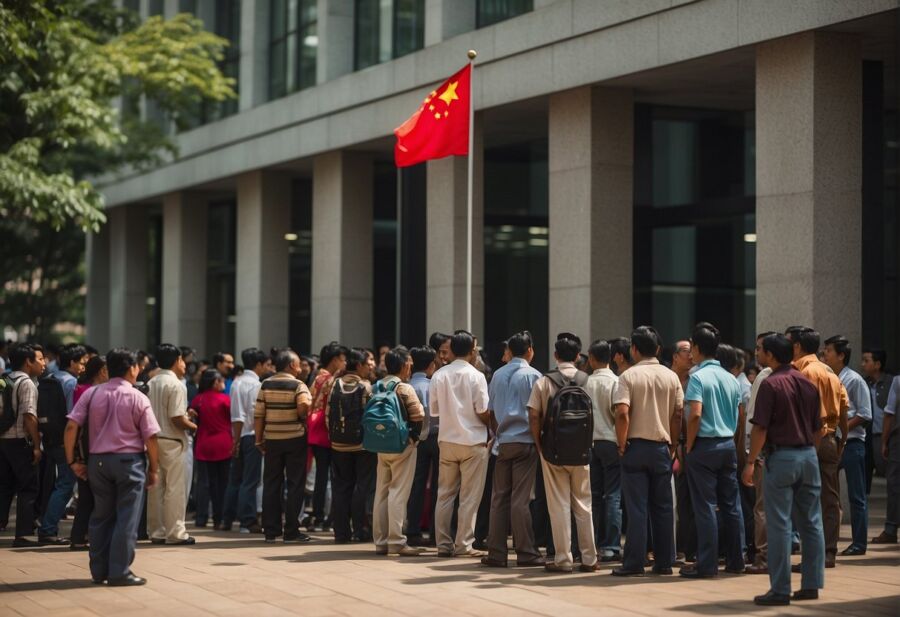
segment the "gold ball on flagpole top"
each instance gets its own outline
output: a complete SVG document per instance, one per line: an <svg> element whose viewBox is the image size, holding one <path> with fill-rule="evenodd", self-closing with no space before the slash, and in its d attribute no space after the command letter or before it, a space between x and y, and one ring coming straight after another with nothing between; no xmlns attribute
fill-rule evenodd
<svg viewBox="0 0 900 617"><path fill-rule="evenodd" d="M468 50L467 55L470 60L474 60L477 56L477 51L473 49L469 49L471 50Z"/></svg>

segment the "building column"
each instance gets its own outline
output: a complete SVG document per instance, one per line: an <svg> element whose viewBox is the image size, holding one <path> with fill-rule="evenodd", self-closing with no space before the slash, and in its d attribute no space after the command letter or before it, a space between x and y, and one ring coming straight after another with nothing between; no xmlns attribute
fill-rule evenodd
<svg viewBox="0 0 900 617"><path fill-rule="evenodd" d="M238 90L239 110L245 111L268 101L270 13L271 2L263 0L241 0L241 7L239 86Z"/></svg>
<svg viewBox="0 0 900 617"><path fill-rule="evenodd" d="M162 317L161 340L172 344L189 346L202 352L206 347L206 291L207 269L207 203L200 195L186 192L177 192L166 195L163 200L162 287Z"/></svg>
<svg viewBox="0 0 900 617"><path fill-rule="evenodd" d="M549 106L549 332L552 338L559 332L568 331L581 336L585 349L590 340L630 335L633 324L632 220L633 215L633 95L630 90L596 87L584 87L551 95Z"/></svg>
<svg viewBox="0 0 900 617"><path fill-rule="evenodd" d="M136 204L112 208L107 211L109 232L109 280L110 286L109 327L109 347L125 347L135 350L144 348L147 343L147 276L148 266L146 262L149 235L147 211L145 206Z"/></svg>
<svg viewBox="0 0 900 617"><path fill-rule="evenodd" d="M318 0L317 7L317 35L319 44L317 50L317 84L325 83L353 71L354 60L353 51L355 46L354 35L354 0Z"/></svg>
<svg viewBox="0 0 900 617"><path fill-rule="evenodd" d="M858 349L861 342L861 261L862 257L861 150L862 59L859 39L851 35L828 32L808 32L758 45L756 55L757 330L783 330L790 325L806 325L817 329L824 338L841 332Z"/></svg>
<svg viewBox="0 0 900 617"><path fill-rule="evenodd" d="M449 333L466 327L467 183L467 156L452 156L427 162L426 197L427 270L426 275L426 320L427 334L437 331ZM474 160L472 263L472 333L484 339L484 271L483 142L480 115L476 113L475 119L473 152Z"/></svg>
<svg viewBox="0 0 900 617"><path fill-rule="evenodd" d="M460 34L476 30L476 0L425 0L425 22L424 43L426 47L436 44Z"/></svg>
<svg viewBox="0 0 900 617"><path fill-rule="evenodd" d="M109 223L102 225L99 231L87 234L86 256L87 268L86 282L87 286L86 303L86 342L104 353L110 348L110 308L111 304L110 291L110 240Z"/></svg>
<svg viewBox="0 0 900 617"><path fill-rule="evenodd" d="M235 354L239 354L244 348L257 347L266 350L273 346L285 347L288 339L289 287L289 262L288 243L284 235L290 231L292 183L289 175L278 172L257 170L241 174L237 179L237 219L235 297L236 311Z"/></svg>
<svg viewBox="0 0 900 617"><path fill-rule="evenodd" d="M373 166L371 157L363 152L333 151L317 156L314 161L313 178L311 329L312 348L314 352L333 339L348 345L372 345L373 331L373 260Z"/></svg>

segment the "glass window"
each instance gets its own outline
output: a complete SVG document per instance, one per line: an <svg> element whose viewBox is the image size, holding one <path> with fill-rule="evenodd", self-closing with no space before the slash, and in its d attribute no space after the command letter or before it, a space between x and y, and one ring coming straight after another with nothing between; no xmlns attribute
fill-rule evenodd
<svg viewBox="0 0 900 617"><path fill-rule="evenodd" d="M317 0L273 0L272 5L270 32L270 53L269 98L274 99L315 84L316 80L316 54L318 45L317 28Z"/></svg>
<svg viewBox="0 0 900 617"><path fill-rule="evenodd" d="M422 48L424 44L424 0L355 0L355 33L354 66L358 70L408 54Z"/></svg>
<svg viewBox="0 0 900 617"><path fill-rule="evenodd" d="M528 12L533 11L533 0L477 0L477 10L476 23L478 28L485 27Z"/></svg>
<svg viewBox="0 0 900 617"><path fill-rule="evenodd" d="M299 178L294 180L292 188L292 200L291 229L285 236L289 249L289 346L301 353L319 353L311 348L311 285L312 251L312 182L310 178Z"/></svg>
<svg viewBox="0 0 900 617"><path fill-rule="evenodd" d="M225 48L223 60L219 62L219 68L225 76L234 79L232 87L236 94L239 92L240 44L240 0L221 0L214 5L215 15L213 20L215 33L229 41L229 45ZM221 119L238 111L238 98L219 102L207 101L197 104L194 112L187 117L182 119L183 128L191 128Z"/></svg>
<svg viewBox="0 0 900 617"><path fill-rule="evenodd" d="M221 350L234 350L236 314L235 294L236 280L236 204L233 200L209 203L207 222L207 287L206 320L207 348L211 353Z"/></svg>

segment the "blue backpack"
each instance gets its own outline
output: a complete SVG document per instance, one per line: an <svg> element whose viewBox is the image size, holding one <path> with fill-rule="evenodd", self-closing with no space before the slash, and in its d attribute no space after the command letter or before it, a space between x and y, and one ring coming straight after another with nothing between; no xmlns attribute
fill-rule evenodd
<svg viewBox="0 0 900 617"><path fill-rule="evenodd" d="M363 446L366 451L377 453L402 453L408 445L409 431L408 424L404 416L403 407L395 391L398 382L393 382L388 386L380 381L375 385L373 394L367 403L362 417L363 439Z"/></svg>

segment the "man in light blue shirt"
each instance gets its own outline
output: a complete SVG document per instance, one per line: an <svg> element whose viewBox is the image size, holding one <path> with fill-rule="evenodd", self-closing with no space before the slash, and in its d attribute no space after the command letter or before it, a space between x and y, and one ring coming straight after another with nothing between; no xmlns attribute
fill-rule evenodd
<svg viewBox="0 0 900 617"><path fill-rule="evenodd" d="M866 457L865 449L866 427L872 420L871 396L868 386L862 377L848 366L851 358L851 348L848 340L844 336L838 335L825 340L824 361L839 377L847 391L850 404L848 412L848 421L849 431L841 459L841 465L845 472L851 515L852 543L840 554L849 556L866 554L867 545L867 532Z"/></svg>
<svg viewBox="0 0 900 617"><path fill-rule="evenodd" d="M686 464L687 474L698 533L698 550L696 566L682 568L681 575L688 578L712 578L718 575L718 531L717 506L725 526L726 572L743 573L744 524L739 500L736 442L743 443L740 433L744 423L744 411L740 387L735 377L721 366L715 357L719 342L719 332L710 324L700 324L694 331L692 338L692 356L698 363L698 369L690 376L684 399L690 410L687 425Z"/></svg>
<svg viewBox="0 0 900 617"><path fill-rule="evenodd" d="M495 373L489 387L489 408L499 450L494 469L490 523L488 539L488 555L482 559L482 564L491 567L507 567L507 540L510 524L516 549L518 566L544 566L542 558L535 545L534 535L529 507L537 470L537 453L530 429L527 404L534 385L542 375L529 365L534 355L532 336L527 330L512 336L507 343L513 358Z"/></svg>

